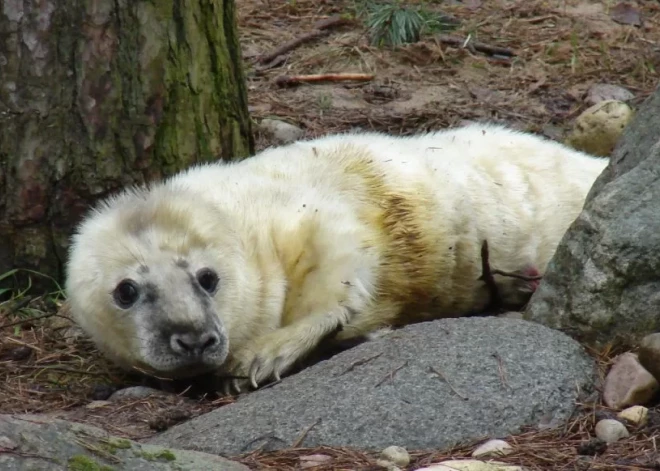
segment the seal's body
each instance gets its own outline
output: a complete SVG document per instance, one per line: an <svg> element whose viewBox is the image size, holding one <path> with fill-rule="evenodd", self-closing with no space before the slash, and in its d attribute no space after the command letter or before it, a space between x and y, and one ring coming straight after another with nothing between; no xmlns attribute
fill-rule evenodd
<svg viewBox="0 0 660 471"><path fill-rule="evenodd" d="M580 212L587 193L607 162L545 139L492 125L472 125L462 128L406 137L373 134L340 134L268 149L239 163L218 163L194 167L150 188L131 189L104 202L84 220L73 240L68 267L67 291L73 315L99 347L121 364L165 376L185 376L212 369L252 378L252 385L281 375L327 338L348 339L387 327L436 318L461 316L479 312L489 304L489 289L482 279L482 242L488 241L490 266L506 272L542 274L564 232ZM513 305L528 300L535 283L495 276L503 300Z"/></svg>

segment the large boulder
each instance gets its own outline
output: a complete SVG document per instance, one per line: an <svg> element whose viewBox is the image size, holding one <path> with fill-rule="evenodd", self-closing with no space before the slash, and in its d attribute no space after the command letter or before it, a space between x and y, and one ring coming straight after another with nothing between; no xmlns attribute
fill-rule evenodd
<svg viewBox="0 0 660 471"><path fill-rule="evenodd" d="M609 165L595 182L586 200L584 208L562 239L542 281L524 313L524 318L564 331L577 339L597 346L612 342L627 346L634 345L646 334L660 330L660 88L643 105L626 128L613 154Z"/></svg>
<svg viewBox="0 0 660 471"><path fill-rule="evenodd" d="M409 449L442 449L461 442L516 433L524 426L559 425L570 416L579 393L592 391L596 377L594 362L578 343L563 333L524 320L497 318L463 318L441 320L412 325L343 352L284 379L281 383L244 395L236 402L176 426L150 439L152 443L232 456L258 449L271 450L297 446L344 446L375 450L396 444Z"/></svg>
<svg viewBox="0 0 660 471"><path fill-rule="evenodd" d="M43 415L0 415L0 469L4 471L30 470L35 471L88 471L121 470L148 471L250 471L247 466L230 461L224 458L203 453L144 444L116 437L96 427L50 418Z"/></svg>

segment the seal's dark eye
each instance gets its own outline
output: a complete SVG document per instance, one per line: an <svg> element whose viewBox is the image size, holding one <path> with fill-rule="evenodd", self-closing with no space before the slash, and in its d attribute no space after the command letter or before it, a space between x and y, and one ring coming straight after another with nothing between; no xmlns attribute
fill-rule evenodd
<svg viewBox="0 0 660 471"><path fill-rule="evenodd" d="M137 300L139 296L138 286L133 280L127 279L120 282L116 287L113 293L113 296L115 301L119 307L126 309L132 306Z"/></svg>
<svg viewBox="0 0 660 471"><path fill-rule="evenodd" d="M219 279L217 274L212 270L208 268L203 268L197 272L197 280L200 285L203 289L209 293L213 293L217 286Z"/></svg>

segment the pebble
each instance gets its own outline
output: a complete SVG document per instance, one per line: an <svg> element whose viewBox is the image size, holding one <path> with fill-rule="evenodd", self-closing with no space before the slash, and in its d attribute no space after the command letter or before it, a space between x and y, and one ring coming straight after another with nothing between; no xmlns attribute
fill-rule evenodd
<svg viewBox="0 0 660 471"><path fill-rule="evenodd" d="M612 443L628 437L629 433L624 424L614 419L602 419L595 425L595 433L598 438L607 443Z"/></svg>
<svg viewBox="0 0 660 471"><path fill-rule="evenodd" d="M418 469L415 471L524 471L522 467L494 461L466 460L449 460L427 467Z"/></svg>
<svg viewBox="0 0 660 471"><path fill-rule="evenodd" d="M259 125L262 130L270 134L281 144L291 143L302 138L304 134L304 131L298 127L289 123L276 119L264 118Z"/></svg>
<svg viewBox="0 0 660 471"><path fill-rule="evenodd" d="M0 361L4 360L15 361L22 361L27 359L31 356L33 351L31 347L25 346L18 346L5 351L0 357Z"/></svg>
<svg viewBox="0 0 660 471"><path fill-rule="evenodd" d="M332 459L332 457L328 455L320 454L313 454L311 455L301 456L299 459L300 463L300 467L304 469L309 468L315 467L323 464Z"/></svg>
<svg viewBox="0 0 660 471"><path fill-rule="evenodd" d="M643 425L647 423L648 417L648 408L638 405L627 408L623 410L618 414L618 418L626 420L637 425Z"/></svg>
<svg viewBox="0 0 660 471"><path fill-rule="evenodd" d="M85 406L85 408L90 409L97 409L103 407L107 407L105 406L109 405L113 403L111 401L103 400L93 400Z"/></svg>
<svg viewBox="0 0 660 471"><path fill-rule="evenodd" d="M590 440L579 445L576 450L578 455L588 456L592 457L604 453L607 449L607 443L596 437L590 438Z"/></svg>
<svg viewBox="0 0 660 471"><path fill-rule="evenodd" d="M653 333L644 337L640 343L638 353L639 360L642 366L654 376L660 382L660 333Z"/></svg>
<svg viewBox="0 0 660 471"><path fill-rule="evenodd" d="M598 156L610 156L621 134L633 115L632 109L626 103L615 100L605 100L590 107L576 118L573 130L566 140L567 144L579 150Z"/></svg>
<svg viewBox="0 0 660 471"><path fill-rule="evenodd" d="M97 400L104 401L109 399L112 394L116 392L119 388L111 385L105 384L95 384L90 394L90 399L97 401Z"/></svg>
<svg viewBox="0 0 660 471"><path fill-rule="evenodd" d="M650 401L660 388L657 380L640 363L636 354L630 352L626 352L618 356L606 377L604 386L603 399L607 406L613 409L621 409L628 406L645 404Z"/></svg>
<svg viewBox="0 0 660 471"><path fill-rule="evenodd" d="M15 450L18 446L19 445L8 437L3 435L1 436L0 437L0 448L4 448L6 450Z"/></svg>
<svg viewBox="0 0 660 471"><path fill-rule="evenodd" d="M513 448L505 441L497 439L492 439L482 444L475 449L472 454L473 457L498 456L505 456L513 452Z"/></svg>
<svg viewBox="0 0 660 471"><path fill-rule="evenodd" d="M402 471L402 468L400 468L391 462L386 460L381 459L377 459L376 462L377 465L387 470L388 471Z"/></svg>
<svg viewBox="0 0 660 471"><path fill-rule="evenodd" d="M381 451L380 457L382 461L386 461L393 464L397 466L403 467L407 466L410 462L410 456L406 449L402 447L398 446L390 446Z"/></svg>
<svg viewBox="0 0 660 471"><path fill-rule="evenodd" d="M435 464L437 465L432 465L428 467L420 468L419 468L415 471L456 471L456 468L454 468L439 464Z"/></svg>
<svg viewBox="0 0 660 471"><path fill-rule="evenodd" d="M437 465L432 465L427 467L421 468L419 468L415 471L456 471L456 468L452 468L444 465L436 464Z"/></svg>
<svg viewBox="0 0 660 471"><path fill-rule="evenodd" d="M110 396L108 400L113 401L117 401L127 399L139 399L147 397L151 395L163 395L162 391L153 388L142 386L134 386L121 389L115 392Z"/></svg>

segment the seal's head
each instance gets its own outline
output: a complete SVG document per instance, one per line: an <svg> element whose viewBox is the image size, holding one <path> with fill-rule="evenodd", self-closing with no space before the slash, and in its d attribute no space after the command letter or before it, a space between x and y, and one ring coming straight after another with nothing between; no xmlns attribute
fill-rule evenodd
<svg viewBox="0 0 660 471"><path fill-rule="evenodd" d="M164 186L151 189L130 190L103 202L83 221L73 238L67 269L66 291L74 318L100 349L121 366L164 377L188 377L220 368L228 355L229 341L227 332L231 322L227 314L237 311L242 301L241 293L243 257L240 242L227 222L224 214L210 202L181 188L175 190Z"/></svg>

